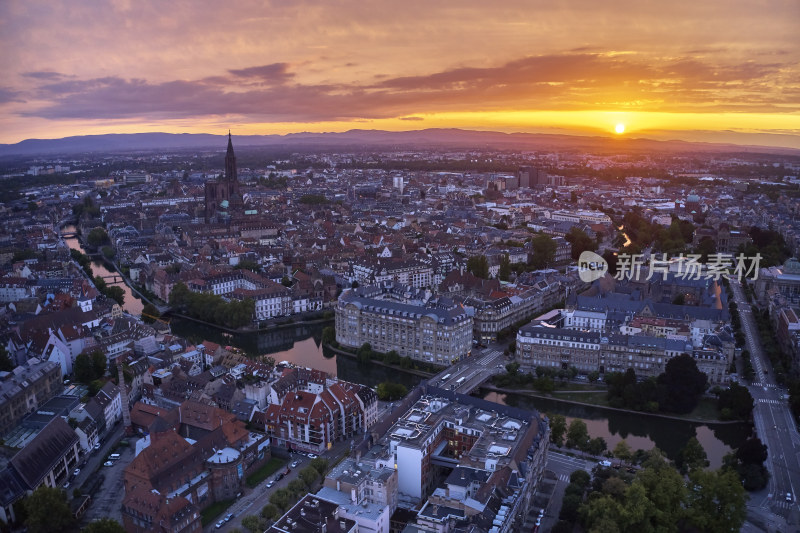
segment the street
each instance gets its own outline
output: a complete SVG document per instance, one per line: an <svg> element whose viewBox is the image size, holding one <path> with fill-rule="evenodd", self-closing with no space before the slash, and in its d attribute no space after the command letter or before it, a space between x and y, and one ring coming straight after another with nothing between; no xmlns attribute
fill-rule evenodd
<svg viewBox="0 0 800 533"><path fill-rule="evenodd" d="M754 400L753 418L757 435L768 448L768 457L766 465L770 473L770 479L766 493L751 495L749 506L769 511L774 517L765 516L763 512L756 515L780 528L783 521L789 526L798 526L800 516L794 482L800 482L800 463L797 458L800 451L800 438L787 402L783 397L786 391L775 383L771 365L763 352L752 312L741 285L732 281L731 285L734 295L734 299L740 311L742 326L756 376L748 388ZM791 502L787 501L787 493L791 498Z"/></svg>
<svg viewBox="0 0 800 533"><path fill-rule="evenodd" d="M245 530L241 523L242 519L249 515L260 515L262 508L268 504L270 495L279 488L286 488L291 481L298 478L299 472L310 464L311 459L294 453L287 464L291 472L283 477L280 481L276 481L272 487L267 488L268 481L277 477L277 473L270 476L253 489L245 488L242 496L225 511L202 529L206 533L231 531L235 529ZM350 452L350 440L336 442L331 449L319 455L329 461L329 468L335 460L343 454ZM233 518L228 522L223 524L218 530L215 525L228 513L233 513ZM298 467L293 468L289 465L294 461L299 461Z"/></svg>

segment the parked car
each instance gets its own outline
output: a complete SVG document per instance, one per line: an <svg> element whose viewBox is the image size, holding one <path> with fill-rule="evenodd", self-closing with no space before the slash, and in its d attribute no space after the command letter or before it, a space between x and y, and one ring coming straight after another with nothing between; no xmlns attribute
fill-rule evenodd
<svg viewBox="0 0 800 533"><path fill-rule="evenodd" d="M266 487L269 488L273 487L275 483L275 481L273 480L271 480L267 482Z"/></svg>
<svg viewBox="0 0 800 533"><path fill-rule="evenodd" d="M99 443L98 443L94 445L94 450L100 450L101 446Z"/></svg>
<svg viewBox="0 0 800 533"><path fill-rule="evenodd" d="M232 513L229 513L224 517L224 521L227 522L231 520L234 516Z"/></svg>
<svg viewBox="0 0 800 533"><path fill-rule="evenodd" d="M312 453L308 453L307 456L308 458L313 459L317 458L318 456Z"/></svg>
<svg viewBox="0 0 800 533"><path fill-rule="evenodd" d="M74 476L78 476L79 475L81 471L80 468L76 468L73 473Z"/></svg>
<svg viewBox="0 0 800 533"><path fill-rule="evenodd" d="M112 465L115 464L111 461L106 461L103 465L103 466L108 467L114 466Z"/></svg>
<svg viewBox="0 0 800 533"><path fill-rule="evenodd" d="M793 501L793 497L791 493L786 493L785 499L787 502L791 502Z"/></svg>
<svg viewBox="0 0 800 533"><path fill-rule="evenodd" d="M225 522L223 521L225 520L220 520L220 521L216 523L216 529L221 529Z"/></svg>
<svg viewBox="0 0 800 533"><path fill-rule="evenodd" d="M299 461L294 461L291 463L291 467L293 468L295 468L299 465Z"/></svg>

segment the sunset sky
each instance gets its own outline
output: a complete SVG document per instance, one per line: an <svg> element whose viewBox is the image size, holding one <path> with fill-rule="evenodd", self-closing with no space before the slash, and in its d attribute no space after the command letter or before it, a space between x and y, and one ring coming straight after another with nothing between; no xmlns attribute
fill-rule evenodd
<svg viewBox="0 0 800 533"><path fill-rule="evenodd" d="M624 136L730 142L800 147L800 4L799 0L547 1L341 1L155 0L79 1L1 0L0 5L0 143L15 143L24 139L148 131L259 134L358 129L408 130L438 127L612 136L617 124L625 124Z"/></svg>

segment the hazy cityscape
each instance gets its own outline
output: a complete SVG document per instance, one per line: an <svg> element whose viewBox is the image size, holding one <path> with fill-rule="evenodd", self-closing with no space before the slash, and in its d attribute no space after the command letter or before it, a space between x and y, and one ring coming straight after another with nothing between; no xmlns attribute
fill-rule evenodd
<svg viewBox="0 0 800 533"><path fill-rule="evenodd" d="M0 4L4 72L0 95L0 533L491 533L800 532L800 57L797 2L673 2L669 4L566 2L252 2L21 2Z"/></svg>

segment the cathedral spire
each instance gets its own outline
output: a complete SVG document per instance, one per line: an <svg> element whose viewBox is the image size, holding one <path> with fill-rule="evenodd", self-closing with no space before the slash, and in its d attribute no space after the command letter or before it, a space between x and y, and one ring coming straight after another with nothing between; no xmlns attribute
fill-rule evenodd
<svg viewBox="0 0 800 533"><path fill-rule="evenodd" d="M234 152L230 130L229 131L229 136L226 156L225 159L225 165L226 169L225 174L225 180L229 182L236 182L238 178L237 177L236 160Z"/></svg>

